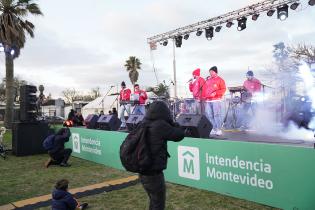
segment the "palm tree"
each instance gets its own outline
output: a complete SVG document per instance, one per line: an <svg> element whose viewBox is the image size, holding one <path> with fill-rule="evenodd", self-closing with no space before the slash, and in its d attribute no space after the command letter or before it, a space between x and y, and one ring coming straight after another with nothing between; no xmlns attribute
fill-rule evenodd
<svg viewBox="0 0 315 210"><path fill-rule="evenodd" d="M26 41L26 33L28 33L33 39L34 35L34 26L31 22L25 19L30 15L43 15L38 5L31 0L0 0L0 40L1 44L0 48L4 50L5 57L6 73L6 104L5 117L4 121L5 127L10 128L13 120L14 82L14 64L13 60L18 57L20 53L20 49L23 48Z"/></svg>
<svg viewBox="0 0 315 210"><path fill-rule="evenodd" d="M128 60L126 62L125 66L127 71L129 72L129 76L130 80L133 85L137 82L139 75L138 69L141 69L141 63L139 59L134 56L130 56Z"/></svg>

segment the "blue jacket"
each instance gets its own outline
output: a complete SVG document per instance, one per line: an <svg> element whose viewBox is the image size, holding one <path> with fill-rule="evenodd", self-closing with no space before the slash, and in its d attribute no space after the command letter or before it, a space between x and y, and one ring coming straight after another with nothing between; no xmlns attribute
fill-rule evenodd
<svg viewBox="0 0 315 210"><path fill-rule="evenodd" d="M76 200L73 197L71 193L67 192L68 191L54 189L54 190L52 193L52 210L75 210L78 204Z"/></svg>

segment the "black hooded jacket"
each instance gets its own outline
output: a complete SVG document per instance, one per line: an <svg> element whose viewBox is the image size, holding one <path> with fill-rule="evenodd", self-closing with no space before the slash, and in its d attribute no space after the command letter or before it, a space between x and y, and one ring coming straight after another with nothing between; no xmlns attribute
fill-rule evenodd
<svg viewBox="0 0 315 210"><path fill-rule="evenodd" d="M71 136L70 129L68 128L61 128L56 134L55 136L53 148L50 150L49 151L50 154L54 154L59 152L63 150L64 150L64 143L69 141L70 134Z"/></svg>
<svg viewBox="0 0 315 210"><path fill-rule="evenodd" d="M163 171L167 166L167 159L169 155L167 151L167 140L178 142L176 141L181 141L184 137L184 131L179 127L175 125L172 119L171 114L169 109L164 102L160 101L156 101L150 105L148 110L146 112L144 123L146 123L148 127L147 141L151 151L153 162L151 169L146 173L142 174L149 174Z"/></svg>

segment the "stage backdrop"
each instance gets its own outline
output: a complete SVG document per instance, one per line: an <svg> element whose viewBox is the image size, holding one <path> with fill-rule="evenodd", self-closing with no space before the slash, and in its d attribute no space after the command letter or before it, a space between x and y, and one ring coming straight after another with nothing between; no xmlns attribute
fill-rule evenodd
<svg viewBox="0 0 315 210"><path fill-rule="evenodd" d="M165 173L167 181L201 189L212 191L268 205L285 209L308 210L315 209L315 150L311 148L296 147L268 144L233 141L214 140L206 139L186 138L179 143L171 142L168 143L168 150L171 156L168 163L168 167ZM67 146L72 148L74 156L99 163L119 169L123 169L119 156L119 148L127 133L93 130L78 128L71 128L72 135Z"/></svg>

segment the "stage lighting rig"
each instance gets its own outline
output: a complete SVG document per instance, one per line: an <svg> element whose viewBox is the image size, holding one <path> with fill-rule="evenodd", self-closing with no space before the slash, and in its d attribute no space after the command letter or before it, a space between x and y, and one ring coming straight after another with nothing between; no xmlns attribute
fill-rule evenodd
<svg viewBox="0 0 315 210"><path fill-rule="evenodd" d="M226 23L226 27L229 28L233 25L233 22L229 21Z"/></svg>
<svg viewBox="0 0 315 210"><path fill-rule="evenodd" d="M299 5L300 4L296 2L290 5L290 9L295 10L296 10Z"/></svg>
<svg viewBox="0 0 315 210"><path fill-rule="evenodd" d="M286 4L282 6L277 8L277 15L278 19L280 19L282 21L286 20L288 16L288 5Z"/></svg>
<svg viewBox="0 0 315 210"><path fill-rule="evenodd" d="M311 6L314 6L315 4L315 0L309 0L308 4Z"/></svg>
<svg viewBox="0 0 315 210"><path fill-rule="evenodd" d="M246 24L247 18L245 17L241 17L243 18L238 19L238 25L237 29L238 31L242 31L242 30L246 29Z"/></svg>
<svg viewBox="0 0 315 210"><path fill-rule="evenodd" d="M163 46L167 46L168 42L168 40L166 40L163 42Z"/></svg>
<svg viewBox="0 0 315 210"><path fill-rule="evenodd" d="M205 29L205 37L208 39L206 40L211 40L213 37L213 33L214 29L211 25L211 27Z"/></svg>
<svg viewBox="0 0 315 210"><path fill-rule="evenodd" d="M258 19L259 15L260 14L253 14L252 16L252 20L255 21Z"/></svg>
<svg viewBox="0 0 315 210"><path fill-rule="evenodd" d="M189 36L189 34L185 34L183 38L186 40L188 40Z"/></svg>
<svg viewBox="0 0 315 210"><path fill-rule="evenodd" d="M155 46L154 44L170 39L174 39L179 35L184 37L187 34L196 33L197 36L201 36L201 35L206 28L213 27L215 30L215 32L219 32L223 28L217 27L225 25L229 28L237 21L245 17L246 18L250 17L254 21L263 13L267 13L268 17L273 16L273 14L285 5L285 9L290 6L292 10L296 9L299 5L301 1L299 0L262 0L262 1L245 7L240 9L229 12L225 14L204 20L185 26L160 34L151 37L146 40L151 46ZM287 13L285 14L286 10L279 10L279 16L281 20L285 19ZM315 0L307 0L309 5L315 5ZM244 28L246 25L239 27L240 29Z"/></svg>
<svg viewBox="0 0 315 210"><path fill-rule="evenodd" d="M184 38L180 35L178 36L176 36L175 39L175 43L176 47L180 48L182 44L182 38Z"/></svg>
<svg viewBox="0 0 315 210"><path fill-rule="evenodd" d="M199 29L198 29L196 33L196 36L201 36L201 35L203 31Z"/></svg>
<svg viewBox="0 0 315 210"><path fill-rule="evenodd" d="M274 13L275 11L276 10L272 9L267 12L267 16L271 17Z"/></svg>
<svg viewBox="0 0 315 210"><path fill-rule="evenodd" d="M215 32L220 32L220 31L222 28L222 26L218 26L215 28Z"/></svg>

